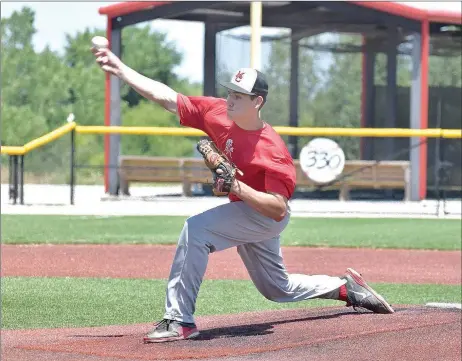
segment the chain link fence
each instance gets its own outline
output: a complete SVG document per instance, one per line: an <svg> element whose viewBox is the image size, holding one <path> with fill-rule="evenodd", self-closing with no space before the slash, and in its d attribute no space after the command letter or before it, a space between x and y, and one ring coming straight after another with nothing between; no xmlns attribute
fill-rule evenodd
<svg viewBox="0 0 462 361"><path fill-rule="evenodd" d="M335 127L410 128L410 89L412 78L413 35L403 30L394 33L379 28L376 32L368 33L366 43L360 34L332 33L297 38L299 45L299 63L298 126L315 127ZM461 89L462 81L461 30L451 28L434 31L430 40L428 128L461 129ZM276 29L262 28L262 71L267 75L270 88L268 102L262 110L262 117L272 125L290 126L291 43L294 39L289 29ZM446 195L457 197L462 196L461 139L434 139L430 138L423 143L427 145L427 184L429 197L439 197L444 190ZM410 138L386 138L330 137L340 145L349 160L401 160L410 161ZM251 30L248 26L221 32L217 36L217 67L219 80L228 79L236 68L250 66L250 44ZM390 100L387 94L387 52L396 53L396 94L392 100L396 110L394 118L390 120ZM362 55L368 49L374 51L373 88L366 90L370 93L367 97L361 92L364 85L364 61ZM369 101L372 112L372 124L362 124L361 119L365 114L364 103ZM299 151L314 137L297 137L295 158L299 157ZM225 96L224 89L217 88L219 95ZM283 137L288 144L290 137Z"/></svg>

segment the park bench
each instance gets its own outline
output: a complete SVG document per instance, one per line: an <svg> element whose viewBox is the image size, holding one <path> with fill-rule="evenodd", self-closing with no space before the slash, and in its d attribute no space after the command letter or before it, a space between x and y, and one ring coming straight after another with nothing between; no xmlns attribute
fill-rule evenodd
<svg viewBox="0 0 462 361"><path fill-rule="evenodd" d="M350 200L350 190L361 189L400 189L404 190L404 200L410 200L410 161L382 161L380 162L364 160L351 160L346 162L342 173L332 185L323 186L322 189L328 190L332 189L339 190L339 200ZM297 187L306 187L311 188L320 186L308 178L303 172L300 166L300 162L295 160L297 175Z"/></svg>
<svg viewBox="0 0 462 361"><path fill-rule="evenodd" d="M211 182L211 173L204 163L202 159L196 158L160 157L140 156L121 156L119 162L119 179L120 191L125 195L129 195L129 187L131 182L156 183L181 183L183 187L183 194L187 196L192 196L192 184L198 183L205 184Z"/></svg>
<svg viewBox="0 0 462 361"><path fill-rule="evenodd" d="M131 182L146 182L144 183L159 182L165 183L174 182L182 182L182 159L175 157L157 157L135 156L121 156L119 160L119 181L120 191L125 195L129 195L129 186Z"/></svg>
<svg viewBox="0 0 462 361"><path fill-rule="evenodd" d="M184 158L140 156L121 156L119 163L119 175L120 189L123 194L129 195L129 186L130 182L159 183L182 183L183 195L192 196L192 184L210 184L212 179L211 173L201 158ZM327 186L322 186L323 190L339 190L339 199L344 200L350 199L350 190L361 189L404 189L404 199L408 201L410 194L410 161L384 161L380 162L361 160L346 161L344 169L338 180ZM299 161L295 159L297 187L314 189L320 186L308 178L301 169Z"/></svg>

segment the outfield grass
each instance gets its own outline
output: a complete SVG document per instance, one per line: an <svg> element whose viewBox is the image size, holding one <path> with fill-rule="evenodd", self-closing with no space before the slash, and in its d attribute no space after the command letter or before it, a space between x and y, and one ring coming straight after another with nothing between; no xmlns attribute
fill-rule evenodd
<svg viewBox="0 0 462 361"><path fill-rule="evenodd" d="M282 244L286 246L313 246L379 248L430 249L447 250L460 250L462 228L460 220L395 219L297 218L292 218L282 237ZM89 216L8 215L2 215L2 242L6 244L36 244L45 243L52 244L79 243L102 244L175 244L186 217L150 216L101 217Z"/></svg>
<svg viewBox="0 0 462 361"><path fill-rule="evenodd" d="M163 317L166 280L71 278L40 278L4 277L1 284L2 302L2 329L9 329L101 326L109 325L153 322ZM215 281L205 280L201 288L197 303L196 316L218 314L234 314L249 311L345 305L339 301L315 300L292 303L275 303L267 300L258 292L250 281ZM385 284L374 284L375 289L386 297L391 304L423 304L427 302L461 302L460 286Z"/></svg>

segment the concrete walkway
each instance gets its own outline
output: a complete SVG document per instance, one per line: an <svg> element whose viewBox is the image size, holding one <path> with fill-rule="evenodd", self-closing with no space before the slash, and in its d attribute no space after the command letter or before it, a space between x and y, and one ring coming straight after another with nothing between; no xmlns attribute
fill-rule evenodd
<svg viewBox="0 0 462 361"><path fill-rule="evenodd" d="M131 187L131 197L111 197L105 194L103 186L90 186L80 185L75 188L75 205L70 205L70 189L68 185L43 185L29 184L25 185L25 205L12 205L8 198L8 185L1 184L1 214L43 214L117 216L130 215L170 215L189 216L228 202L227 198L207 197L181 197L181 186L155 187ZM333 200L313 200L297 199L290 202L293 216L298 217L368 217L441 218L461 219L462 205L461 200L409 202L395 201L349 201L345 202Z"/></svg>

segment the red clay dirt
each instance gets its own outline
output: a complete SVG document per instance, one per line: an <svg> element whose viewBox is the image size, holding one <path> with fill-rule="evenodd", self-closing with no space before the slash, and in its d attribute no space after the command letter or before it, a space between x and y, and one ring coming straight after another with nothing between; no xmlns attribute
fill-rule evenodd
<svg viewBox="0 0 462 361"><path fill-rule="evenodd" d="M22 246L2 245L2 259L1 270L2 276L69 277L149 278L156 279L168 277L175 250L175 246L129 245L26 245ZM369 282L411 283L415 284L430 283L450 284L455 285L461 284L461 255L459 251L443 251L374 249L283 247L283 254L288 271L292 273L342 275L347 267L352 267L364 274ZM249 279L247 272L235 249L231 249L211 254L205 279Z"/></svg>
<svg viewBox="0 0 462 361"><path fill-rule="evenodd" d="M276 311L220 316L198 317L197 321L201 334L198 339L165 344L142 344L142 336L153 326L149 324L76 329L15 330L2 330L2 360L13 361L85 361L156 360L261 361L283 360L298 361L306 360L323 361L341 360L408 361L461 361L461 312L457 310L444 310L420 306L398 305L394 315L357 314L349 308L341 307ZM2 245L2 276L122 277L127 278L167 278L174 250L172 246L62 246L16 246ZM461 284L461 252L299 248L283 248L287 268L291 272L301 273L341 275L347 267L352 266L362 273L369 282ZM234 249L211 255L206 279L248 279L247 273Z"/></svg>

